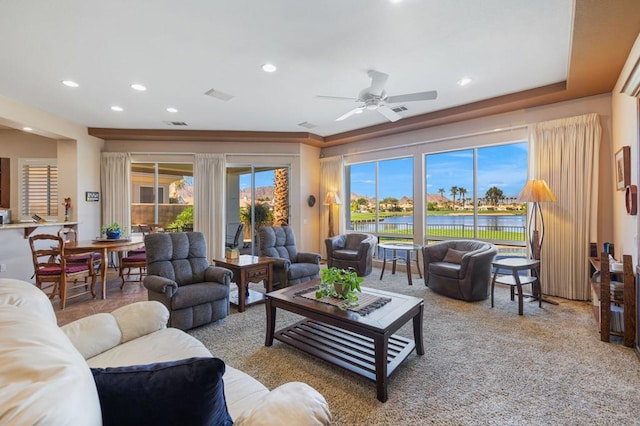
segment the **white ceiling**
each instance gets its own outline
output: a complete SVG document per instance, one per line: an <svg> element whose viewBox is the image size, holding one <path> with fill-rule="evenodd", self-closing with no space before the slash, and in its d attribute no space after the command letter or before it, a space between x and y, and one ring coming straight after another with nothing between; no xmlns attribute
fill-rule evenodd
<svg viewBox="0 0 640 426"><path fill-rule="evenodd" d="M335 119L358 105L354 102L318 99L317 95L356 97L360 90L370 85L366 70L373 69L390 74L385 88L389 96L437 89L438 100L406 103L402 117L413 116L567 80L572 30L573 0L405 0L397 4L389 0L237 0L229 1L207 0L174 1L166 0L0 0L0 95L47 111L88 127L140 129L238 130L257 131L309 132L325 136L388 122L383 116L372 110L337 123ZM212 88L235 96L226 102L203 95ZM259 68L268 61L278 65L278 71L269 75ZM138 93L129 87L133 82L144 84L149 90ZM463 88L456 82L467 75L474 81ZM67 78L81 85L73 89L60 84ZM188 127L172 127L163 121L184 121ZM304 121L318 126L309 130L298 125ZM113 104L124 108L123 112L110 111ZM179 113L167 113L166 107L176 107Z"/></svg>

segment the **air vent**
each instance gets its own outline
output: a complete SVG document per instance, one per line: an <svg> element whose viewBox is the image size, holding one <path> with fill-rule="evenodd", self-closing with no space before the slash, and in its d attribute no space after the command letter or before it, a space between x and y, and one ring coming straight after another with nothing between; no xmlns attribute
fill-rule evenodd
<svg viewBox="0 0 640 426"><path fill-rule="evenodd" d="M298 127L299 126L309 129L317 127L317 125L305 121L305 122L298 123Z"/></svg>
<svg viewBox="0 0 640 426"><path fill-rule="evenodd" d="M233 98L234 96L225 93L214 89L211 89L204 93L204 94L211 97L219 99L225 101L227 101Z"/></svg>
<svg viewBox="0 0 640 426"><path fill-rule="evenodd" d="M186 122L178 121L162 121L166 124L170 126L187 126L187 124Z"/></svg>
<svg viewBox="0 0 640 426"><path fill-rule="evenodd" d="M393 111L397 113L405 111L407 111L407 108L403 106L400 106L392 108Z"/></svg>

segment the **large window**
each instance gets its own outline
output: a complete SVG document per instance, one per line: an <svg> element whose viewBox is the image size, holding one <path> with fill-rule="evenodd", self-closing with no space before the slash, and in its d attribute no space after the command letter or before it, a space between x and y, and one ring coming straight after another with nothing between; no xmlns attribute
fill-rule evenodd
<svg viewBox="0 0 640 426"><path fill-rule="evenodd" d="M474 238L501 244L521 246L525 242L526 206L514 202L527 179L527 167L528 145L524 142L518 143L425 155L426 183L426 240L437 240L463 238Z"/></svg>
<svg viewBox="0 0 640 426"><path fill-rule="evenodd" d="M192 229L193 225L193 165L186 163L133 163L131 167L132 198L131 207L131 214L132 232L137 232L137 226L142 224L155 226L168 230L174 230L179 231Z"/></svg>
<svg viewBox="0 0 640 426"><path fill-rule="evenodd" d="M47 219L57 219L58 211L58 180L57 159L19 159L20 179L19 178L20 209L20 219L30 219L34 214Z"/></svg>
<svg viewBox="0 0 640 426"><path fill-rule="evenodd" d="M346 169L346 179L348 187L346 193L347 202L349 206L347 210L347 229L351 230L371 233L381 236L413 240L413 158L400 158L367 163L349 165Z"/></svg>

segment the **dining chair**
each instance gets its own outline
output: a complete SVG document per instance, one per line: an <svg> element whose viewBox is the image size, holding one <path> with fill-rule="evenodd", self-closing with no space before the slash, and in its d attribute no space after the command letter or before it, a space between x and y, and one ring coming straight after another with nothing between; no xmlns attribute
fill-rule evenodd
<svg viewBox="0 0 640 426"><path fill-rule="evenodd" d="M65 310L67 299L89 294L95 299L95 288L96 278L90 252L84 253L77 253L78 256L87 256L85 264L67 264L67 257L64 250L65 240L58 235L42 234L29 237L29 241L34 265L34 273L37 287L46 293L46 289L52 288L49 294L50 299L56 296L60 297L60 308ZM80 289L83 291L71 293L75 289ZM91 277L90 285L85 281ZM50 286L44 287L49 282ZM79 279L83 281L78 283Z"/></svg>
<svg viewBox="0 0 640 426"><path fill-rule="evenodd" d="M125 284L129 282L135 282L142 284L146 271L146 250L144 246L139 248L130 250L124 254L123 252L119 252L119 275L121 280L121 284L120 288L123 289ZM138 230L144 237L152 232L152 225L137 225ZM136 279L132 279L135 275Z"/></svg>
<svg viewBox="0 0 640 426"><path fill-rule="evenodd" d="M93 262L94 272L97 277L100 273L100 269L103 261L101 253L95 252L87 254L71 254L66 256L66 263L71 266L76 265L84 265L90 257ZM78 243L78 235L76 230L72 228L65 228L60 229L58 232L58 236L62 238L67 245L69 242Z"/></svg>

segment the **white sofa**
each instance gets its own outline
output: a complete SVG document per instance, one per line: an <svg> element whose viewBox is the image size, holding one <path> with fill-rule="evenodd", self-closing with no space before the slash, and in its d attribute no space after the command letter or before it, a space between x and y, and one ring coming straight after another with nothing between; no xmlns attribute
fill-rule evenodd
<svg viewBox="0 0 640 426"><path fill-rule="evenodd" d="M165 307L157 302L140 302L122 307L109 314L103 313L89 316L59 328L50 302L44 294L30 283L11 279L0 279L0 424L86 425L97 425L102 423L100 400L90 367L99 368L157 363L195 357L213 357L201 342L180 330L166 327L169 314ZM320 425L331 423L331 416L326 399L313 388L303 383L296 382L286 383L271 391L250 376L227 365L223 378L227 408L235 425L252 424L269 425L273 424Z"/></svg>

